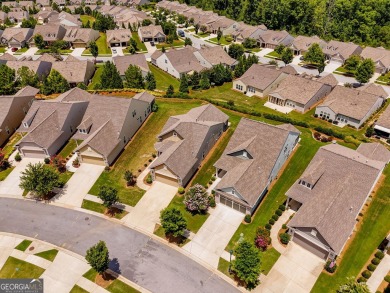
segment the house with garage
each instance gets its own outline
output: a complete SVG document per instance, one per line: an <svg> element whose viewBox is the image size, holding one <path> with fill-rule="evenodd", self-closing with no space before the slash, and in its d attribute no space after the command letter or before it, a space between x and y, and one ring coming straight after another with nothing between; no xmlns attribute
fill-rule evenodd
<svg viewBox="0 0 390 293"><path fill-rule="evenodd" d="M9 12L7 16L9 20L13 23L18 23L29 18L29 13L21 8L12 8L10 12Z"/></svg>
<svg viewBox="0 0 390 293"><path fill-rule="evenodd" d="M242 118L222 155L214 165L216 169L216 176L219 181L214 189L216 202L227 206L246 214L253 214L268 190L270 183L277 178L279 172L298 142L300 133L294 126L285 124L276 126L253 120Z"/></svg>
<svg viewBox="0 0 390 293"><path fill-rule="evenodd" d="M261 48L267 48L274 49L279 45L283 45L287 47L291 46L294 40L294 37L292 36L286 31L285 30L281 31L267 30L260 34L257 40L258 44Z"/></svg>
<svg viewBox="0 0 390 293"><path fill-rule="evenodd" d="M50 5L50 0L36 0L36 5L41 8L44 7L49 7Z"/></svg>
<svg viewBox="0 0 390 293"><path fill-rule="evenodd" d="M387 139L390 139L390 107L387 107L382 113L379 118L375 123L374 126L374 130L376 134Z"/></svg>
<svg viewBox="0 0 390 293"><path fill-rule="evenodd" d="M162 43L166 41L166 37L161 26L162 25L150 25L148 26L140 26L138 29L138 34L142 42L152 42L150 41Z"/></svg>
<svg viewBox="0 0 390 293"><path fill-rule="evenodd" d="M327 120L331 122L335 122L340 126L349 125L358 129L362 126L365 121L383 105L384 101L382 97L363 91L341 86L336 86L330 94L325 99L323 103L316 107L315 114L319 117Z"/></svg>
<svg viewBox="0 0 390 293"><path fill-rule="evenodd" d="M268 98L268 102L280 106L289 108L297 111L301 113L304 113L309 110L328 95L333 88L329 85L321 82L306 78L294 75L288 75L273 91L269 93Z"/></svg>
<svg viewBox="0 0 390 293"><path fill-rule="evenodd" d="M186 186L197 170L204 159L223 133L228 128L228 116L213 105L209 104L191 109L188 113L170 117L157 138L158 142L154 145L158 155L156 160L150 166L151 172L153 180L163 182L175 186Z"/></svg>
<svg viewBox="0 0 390 293"><path fill-rule="evenodd" d="M142 75L145 77L150 70L149 67L148 63L144 54L133 54L135 55L119 56L115 56L112 58L113 62L115 65L120 74L120 75L124 80L126 70L128 69L130 65L134 65L139 67L142 71Z"/></svg>
<svg viewBox="0 0 390 293"><path fill-rule="evenodd" d="M326 46L322 48L322 50L325 55L326 59L335 62L342 64L344 64L345 60L349 58L352 55L360 55L362 51L362 48L358 45L354 44L350 42L348 43L339 41L331 40Z"/></svg>
<svg viewBox="0 0 390 293"><path fill-rule="evenodd" d="M106 31L107 41L108 46L111 47L120 46L127 47L132 36L131 33L132 32L128 29L119 29L115 30L108 30Z"/></svg>
<svg viewBox="0 0 390 293"><path fill-rule="evenodd" d="M282 80L286 78L288 74L280 70L278 70L274 67L269 67L264 65L258 64L254 64L239 78L233 80L233 89L242 92L248 96L252 96L265 97L271 92L277 88L278 84L280 84Z"/></svg>
<svg viewBox="0 0 390 293"><path fill-rule="evenodd" d="M27 87L20 89L16 94L12 95L0 96L0 147L3 145L20 125L32 103L34 100L35 96L40 90L29 86L28 86Z"/></svg>
<svg viewBox="0 0 390 293"><path fill-rule="evenodd" d="M87 28L79 28L75 27L77 28L68 28L64 37L63 40L69 42L70 46L74 48L85 48L90 44L88 43L93 42L97 40L100 36L99 32L96 30L91 29Z"/></svg>
<svg viewBox="0 0 390 293"><path fill-rule="evenodd" d="M71 14L67 12L63 11L59 12L61 13L55 13L50 15L47 20L48 24L56 24L61 25L65 27L81 27L82 23L80 19L80 15L75 14Z"/></svg>
<svg viewBox="0 0 390 293"><path fill-rule="evenodd" d="M339 82L338 81L333 74L328 74L326 75L321 77L317 79L317 81L331 86L332 88L332 89L336 87L337 86Z"/></svg>
<svg viewBox="0 0 390 293"><path fill-rule="evenodd" d="M21 48L26 46L26 44L33 34L33 29L29 28L17 28L7 27L3 32L3 33L0 38L1 42L1 43L13 48Z"/></svg>
<svg viewBox="0 0 390 293"><path fill-rule="evenodd" d="M262 25L253 26L246 24L243 22L239 22L238 27L233 33L232 31L232 36L234 41L240 43L244 42L247 39L252 39L257 40L261 34L268 30L266 26L262 24Z"/></svg>
<svg viewBox="0 0 390 293"><path fill-rule="evenodd" d="M382 74L388 72L390 69L390 51L382 47L375 48L371 47L365 47L362 51L360 55L363 59L372 59L375 65L375 72Z"/></svg>
<svg viewBox="0 0 390 293"><path fill-rule="evenodd" d="M43 25L37 25L34 30L33 34L29 41L30 46L35 46L34 36L38 35L42 35L45 45L49 45L56 41L61 40L65 37L66 32L66 28L59 24L47 24Z"/></svg>
<svg viewBox="0 0 390 293"><path fill-rule="evenodd" d="M71 87L75 87L80 83L85 83L83 84L88 85L94 74L95 70L95 66L92 60L79 60L75 57L71 56L67 56L69 57L64 61L56 62L52 63L52 69L58 71L68 82Z"/></svg>
<svg viewBox="0 0 390 293"><path fill-rule="evenodd" d="M218 30L220 30L224 36L229 35L231 35L239 26L238 22L234 20L228 18L224 16L220 16L214 21L210 22L207 26L209 30L210 33L217 34Z"/></svg>
<svg viewBox="0 0 390 293"><path fill-rule="evenodd" d="M319 48L324 48L327 44L325 41L321 39L317 36L310 36L312 37L304 36L297 36L293 41L291 45L291 47L292 51L293 49L294 55L304 55L313 44L317 44L321 47Z"/></svg>
<svg viewBox="0 0 390 293"><path fill-rule="evenodd" d="M225 66L226 67L233 69L237 63L237 60L236 60L228 55L228 53L224 50L222 46L217 46L213 47L206 47L202 48L199 50L194 52L195 57L197 58L201 65L207 68L211 68L214 66L221 64Z"/></svg>
<svg viewBox="0 0 390 293"><path fill-rule="evenodd" d="M158 50L154 52L151 56L151 63L175 77L179 79L182 74L191 74L195 71L199 72L206 68L201 65L193 53L198 50L191 46L186 46L185 48L177 49L172 49L164 53Z"/></svg>
<svg viewBox="0 0 390 293"><path fill-rule="evenodd" d="M287 192L287 205L297 211L293 218L287 223L288 232L291 236L291 240L320 257L333 260L342 252L348 240L352 235L358 223L359 214L368 198L372 193L389 159L389 151L383 147L371 143L360 145L357 151L337 144L330 144L320 148L306 169L300 177Z"/></svg>
<svg viewBox="0 0 390 293"><path fill-rule="evenodd" d="M15 61L7 61L6 65L11 68L15 70L16 73L20 68L25 67L26 67L33 71L38 77L41 80L45 77L50 73L52 67L52 63L46 61L36 60L19 60Z"/></svg>
<svg viewBox="0 0 390 293"><path fill-rule="evenodd" d="M378 96L382 97L385 101L389 96L389 95L381 85L379 85L372 83L368 83L358 88L358 90Z"/></svg>

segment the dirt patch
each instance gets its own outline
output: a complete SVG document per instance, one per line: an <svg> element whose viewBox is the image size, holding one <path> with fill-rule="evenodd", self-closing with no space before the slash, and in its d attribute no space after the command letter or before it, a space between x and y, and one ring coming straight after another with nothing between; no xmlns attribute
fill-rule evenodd
<svg viewBox="0 0 390 293"><path fill-rule="evenodd" d="M95 279L95 283L100 286L104 288L107 288L116 278L110 274L106 273L101 274L97 274L96 278Z"/></svg>

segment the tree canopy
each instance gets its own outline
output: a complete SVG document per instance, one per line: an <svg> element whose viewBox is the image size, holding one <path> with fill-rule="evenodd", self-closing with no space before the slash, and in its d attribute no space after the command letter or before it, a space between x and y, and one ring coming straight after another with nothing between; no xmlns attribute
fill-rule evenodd
<svg viewBox="0 0 390 293"><path fill-rule="evenodd" d="M178 208L166 208L160 212L160 218L161 224L164 230L167 235L171 234L175 237L183 236L184 231L187 227L187 223L185 219Z"/></svg>
<svg viewBox="0 0 390 293"><path fill-rule="evenodd" d="M100 84L102 88L107 89L119 89L123 88L123 83L119 73L116 67L112 62L108 61L104 64L100 80Z"/></svg>
<svg viewBox="0 0 390 293"><path fill-rule="evenodd" d="M105 185L102 185L99 190L98 197L99 198L103 201L103 205L108 208L110 208L119 200L117 188L116 190L114 187Z"/></svg>
<svg viewBox="0 0 390 293"><path fill-rule="evenodd" d="M373 75L375 70L375 66L373 61L370 59L364 59L359 65L356 70L355 75L356 80L361 83L367 83Z"/></svg>
<svg viewBox="0 0 390 293"><path fill-rule="evenodd" d="M128 68L125 72L125 75L126 87L131 88L142 89L145 87L144 80L142 73L142 71L139 66L131 64L130 64Z"/></svg>
<svg viewBox="0 0 390 293"><path fill-rule="evenodd" d="M100 240L97 244L91 247L87 250L85 258L90 265L94 270L100 274L103 274L109 267L109 252L105 242Z"/></svg>
<svg viewBox="0 0 390 293"><path fill-rule="evenodd" d="M70 88L69 84L65 78L57 71L53 69L52 69L50 73L47 78L44 79L42 84L41 89L42 94L47 95L53 94L56 93L63 93L69 90Z"/></svg>
<svg viewBox="0 0 390 293"><path fill-rule="evenodd" d="M347 283L342 285L338 288L337 293L370 293L370 291L366 283L360 283L356 282L354 278L348 278L348 279Z"/></svg>
<svg viewBox="0 0 390 293"><path fill-rule="evenodd" d="M15 93L15 70L11 68L4 64L0 64L0 77L1 75L0 82L0 94L5 95L11 94Z"/></svg>
<svg viewBox="0 0 390 293"><path fill-rule="evenodd" d="M38 87L39 85L39 79L36 73L32 70L25 66L23 66L17 70L17 82L20 87L30 86L34 87Z"/></svg>

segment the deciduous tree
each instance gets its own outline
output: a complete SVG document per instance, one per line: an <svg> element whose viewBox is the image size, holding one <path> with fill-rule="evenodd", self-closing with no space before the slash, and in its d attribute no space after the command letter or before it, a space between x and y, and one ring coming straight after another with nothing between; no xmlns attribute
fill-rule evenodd
<svg viewBox="0 0 390 293"><path fill-rule="evenodd" d="M361 60L360 56L356 55L351 55L350 57L345 60L344 68L349 71L352 72L356 71L357 68L361 62Z"/></svg>
<svg viewBox="0 0 390 293"><path fill-rule="evenodd" d="M0 77L1 75L0 82L0 94L5 95L7 95L15 93L15 70L11 68L4 64L0 64Z"/></svg>
<svg viewBox="0 0 390 293"><path fill-rule="evenodd" d="M41 92L45 95L49 95L55 93L63 93L69 90L70 88L69 84L65 78L57 71L53 69L52 69L48 77L42 81Z"/></svg>
<svg viewBox="0 0 390 293"><path fill-rule="evenodd" d="M199 184L196 184L190 188L185 195L184 202L186 209L193 213L197 212L198 213L205 213L207 210L209 206L209 197L206 190L203 186Z"/></svg>
<svg viewBox="0 0 390 293"><path fill-rule="evenodd" d="M152 72L148 72L146 76L145 77L146 85L146 89L152 91L154 91L156 88L156 82L154 74Z"/></svg>
<svg viewBox="0 0 390 293"><path fill-rule="evenodd" d="M90 52L94 58L96 63L96 59L99 54L99 49L95 41L91 41L93 42L90 42L88 46L90 51Z"/></svg>
<svg viewBox="0 0 390 293"><path fill-rule="evenodd" d="M118 195L118 191L114 187L105 185L101 185L99 190L98 197L99 198L103 201L103 205L107 208L110 209L114 204L118 202L119 198Z"/></svg>
<svg viewBox="0 0 390 293"><path fill-rule="evenodd" d="M37 48L40 49L44 49L45 46L44 41L42 35L38 34L36 34L33 39L34 39L34 43Z"/></svg>
<svg viewBox="0 0 390 293"><path fill-rule="evenodd" d="M189 92L188 83L188 79L186 74L182 74L180 80L180 82L179 91L183 93L187 93Z"/></svg>
<svg viewBox="0 0 390 293"><path fill-rule="evenodd" d="M373 59L364 59L357 68L355 74L355 76L356 80L360 83L366 83L370 80L373 75L375 70L375 66L373 61L371 60Z"/></svg>
<svg viewBox="0 0 390 293"><path fill-rule="evenodd" d="M238 44L234 43L230 45L228 51L229 56L237 60L238 59L243 55L244 55L244 47L240 44Z"/></svg>
<svg viewBox="0 0 390 293"><path fill-rule="evenodd" d="M36 73L32 70L25 66L23 66L17 70L17 81L20 87L30 86L34 87L38 87L39 85L39 79Z"/></svg>
<svg viewBox="0 0 390 293"><path fill-rule="evenodd" d="M123 88L123 83L119 73L116 67L112 62L108 61L104 64L100 80L100 84L102 89L119 89Z"/></svg>
<svg viewBox="0 0 390 293"><path fill-rule="evenodd" d="M125 72L125 75L126 87L131 88L142 89L145 87L144 80L142 73L142 71L139 66L131 64L130 64L128 68Z"/></svg>
<svg viewBox="0 0 390 293"><path fill-rule="evenodd" d="M281 56L280 56L282 61L287 65L293 61L293 57L294 58L292 49L288 48L285 48L282 52Z"/></svg>
<svg viewBox="0 0 390 293"><path fill-rule="evenodd" d="M109 267L109 252L105 242L103 241L99 241L98 243L87 250L85 258L90 265L94 270L100 274L103 274Z"/></svg>
<svg viewBox="0 0 390 293"><path fill-rule="evenodd" d="M184 232L187 227L187 222L181 213L179 209L175 208L167 208L163 210L162 210L160 214L160 219L161 225L167 235L172 235L175 237L183 236Z"/></svg>

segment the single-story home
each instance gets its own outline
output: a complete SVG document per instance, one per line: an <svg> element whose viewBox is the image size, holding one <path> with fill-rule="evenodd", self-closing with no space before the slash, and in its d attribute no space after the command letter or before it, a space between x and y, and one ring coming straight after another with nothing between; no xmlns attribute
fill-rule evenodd
<svg viewBox="0 0 390 293"><path fill-rule="evenodd" d="M129 44L131 37L132 37L131 32L129 29L117 29L115 30L107 30L106 33L107 39L107 43L109 47L120 46L127 47Z"/></svg>
<svg viewBox="0 0 390 293"><path fill-rule="evenodd" d="M7 61L6 65L11 68L15 70L16 73L20 68L25 67L29 68L31 70L38 75L39 79L41 80L45 77L50 73L52 67L52 63L44 61L36 60L28 60L20 61L22 60L19 60L15 61Z"/></svg>
<svg viewBox="0 0 390 293"><path fill-rule="evenodd" d="M93 76L95 71L95 67L94 63L90 60L79 60L75 57L71 56L67 56L69 57L64 61L56 62L52 63L52 69L57 71L67 80L71 87L77 86L77 84L82 83L88 85Z"/></svg>
<svg viewBox="0 0 390 293"><path fill-rule="evenodd" d="M35 46L35 44L34 37L37 35L41 35L46 45L50 45L52 43L56 41L61 40L65 37L66 32L66 28L59 24L47 24L43 25L37 25L34 30L33 34L29 41L30 46Z"/></svg>
<svg viewBox="0 0 390 293"><path fill-rule="evenodd" d="M36 0L36 4L37 6L42 8L43 7L49 7L50 5L50 0Z"/></svg>
<svg viewBox="0 0 390 293"><path fill-rule="evenodd" d="M254 64L239 78L233 80L233 89L242 92L248 96L254 96L265 97L271 92L276 89L278 84L280 84L282 80L286 78L288 74L274 68L259 64Z"/></svg>
<svg viewBox="0 0 390 293"><path fill-rule="evenodd" d="M317 81L306 78L293 75L289 75L283 80L281 82L273 91L269 93L268 100L270 103L281 106L290 108L302 113L303 113L309 110L330 93L332 89L330 85Z"/></svg>
<svg viewBox="0 0 390 293"><path fill-rule="evenodd" d="M350 56L354 55L358 55L362 52L362 48L358 45L354 44L350 42L349 43L338 41L332 40L328 42L326 46L322 48L322 50L325 55L326 59L342 64L344 64L345 60L349 58Z"/></svg>
<svg viewBox="0 0 390 293"><path fill-rule="evenodd" d="M382 47L375 48L371 47L365 47L362 51L360 55L363 59L372 59L375 64L375 71L378 73L385 73L389 71L390 69L390 51Z"/></svg>
<svg viewBox="0 0 390 293"><path fill-rule="evenodd" d="M359 214L378 181L384 168L388 162L390 153L385 147L378 148L378 144L364 144L355 150L336 144L330 144L320 148L306 169L300 177L287 192L287 205L293 209L298 210L292 219L287 224L292 241L300 245L321 258L334 260L343 250L346 243L353 233L358 221Z"/></svg>
<svg viewBox="0 0 390 293"><path fill-rule="evenodd" d="M209 23L209 24L205 26L208 27L209 32L212 33L216 34L220 29L222 33L224 35L231 35L239 26L238 22L234 20L228 18L224 16L219 16L216 20Z"/></svg>
<svg viewBox="0 0 390 293"><path fill-rule="evenodd" d="M261 34L265 32L268 28L266 26L262 24L262 25L253 26L246 24L243 22L239 22L237 30L235 30L232 34L232 36L235 42L237 42L241 43L250 38L251 39L257 40Z"/></svg>
<svg viewBox="0 0 390 293"><path fill-rule="evenodd" d="M29 86L28 86L21 89L14 95L0 96L0 147L5 143L14 132L20 125L32 103L36 95L40 90Z"/></svg>
<svg viewBox="0 0 390 293"><path fill-rule="evenodd" d="M373 94L377 96L379 96L386 100L389 96L389 95L381 85L379 85L372 83L368 83L358 88L358 90L368 93Z"/></svg>
<svg viewBox="0 0 390 293"><path fill-rule="evenodd" d="M253 120L242 118L222 155L214 165L216 168L216 177L221 179L214 189L216 202L230 207L243 213L249 214L253 214L268 190L270 183L277 178L279 172L298 142L300 133L294 126L285 124L276 126Z"/></svg>
<svg viewBox="0 0 390 293"><path fill-rule="evenodd" d="M332 88L332 89L338 85L339 83L337 79L335 78L334 74L330 74L332 73L322 76L316 80L322 83L330 85Z"/></svg>
<svg viewBox="0 0 390 293"><path fill-rule="evenodd" d="M77 28L68 28L64 37L63 40L69 42L70 44L73 48L86 48L89 44L89 43L97 40L100 36L99 31L88 28L79 28L75 27Z"/></svg>
<svg viewBox="0 0 390 293"><path fill-rule="evenodd" d="M26 44L33 34L33 29L29 28L15 28L7 27L3 32L0 39L1 40L1 44L5 44L9 47L18 48L24 47L27 45Z"/></svg>
<svg viewBox="0 0 390 293"><path fill-rule="evenodd" d="M374 130L376 134L387 139L389 139L390 137L390 107L387 107L381 114L379 118L375 123L374 126Z"/></svg>
<svg viewBox="0 0 390 293"><path fill-rule="evenodd" d="M320 118L333 121L337 121L339 126L349 125L358 129L369 117L383 105L384 99L379 96L362 91L351 88L347 88L342 86L336 86L321 105L317 106L315 113Z"/></svg>
<svg viewBox="0 0 390 293"><path fill-rule="evenodd" d="M138 66L141 70L144 77L146 76L148 72L150 72L148 63L144 54L137 54L133 55L121 56L116 56L112 58L112 60L120 74L123 79L125 77L125 73L128 68L130 65L134 65Z"/></svg>
<svg viewBox="0 0 390 293"><path fill-rule="evenodd" d="M179 115L170 117L158 136L158 141L155 145L158 155L157 159L150 165L151 173L154 180L175 186L185 186L196 172L203 160L222 134L228 128L228 116L213 105L207 104L190 110L187 114Z"/></svg>
<svg viewBox="0 0 390 293"><path fill-rule="evenodd" d="M80 15L67 13L69 12L67 12L63 11L58 14L52 14L48 19L48 23L51 24L57 24L61 25L65 27L81 27L82 23L80 19Z"/></svg>
<svg viewBox="0 0 390 293"><path fill-rule="evenodd" d="M269 48L274 49L279 45L283 45L287 47L291 46L294 40L294 37L292 36L286 31L285 30L281 31L268 30L263 32L259 35L259 36L257 40L258 44L261 48Z"/></svg>
<svg viewBox="0 0 390 293"><path fill-rule="evenodd" d="M324 40L321 39L317 36L307 37L309 36L301 36L301 35L296 37L293 41L291 45L291 49L293 50L295 56L296 55L302 55L306 53L310 47L314 44L319 44L320 48L324 48L327 44Z"/></svg>
<svg viewBox="0 0 390 293"><path fill-rule="evenodd" d="M138 34L142 42L151 42L151 41L163 43L166 39L166 37L161 26L162 25L151 25L147 26L140 26L138 29Z"/></svg>
<svg viewBox="0 0 390 293"><path fill-rule="evenodd" d="M180 78L182 74L191 74L195 71L199 72L206 68L201 65L193 53L198 50L191 46L186 46L185 48L177 49L172 49L164 53L158 50L155 51L151 56L151 62L158 67L163 70L177 78Z"/></svg>
<svg viewBox="0 0 390 293"><path fill-rule="evenodd" d="M24 20L29 18L29 14L28 11L26 11L20 8L17 8L13 10L15 11L10 11L7 16L10 21L14 23L18 23L23 21Z"/></svg>
<svg viewBox="0 0 390 293"><path fill-rule="evenodd" d="M207 68L211 68L216 65L221 64L225 66L233 69L236 64L237 64L237 60L236 60L229 56L227 52L224 50L222 46L217 46L213 47L206 47L194 52L195 57L198 59L201 65Z"/></svg>

